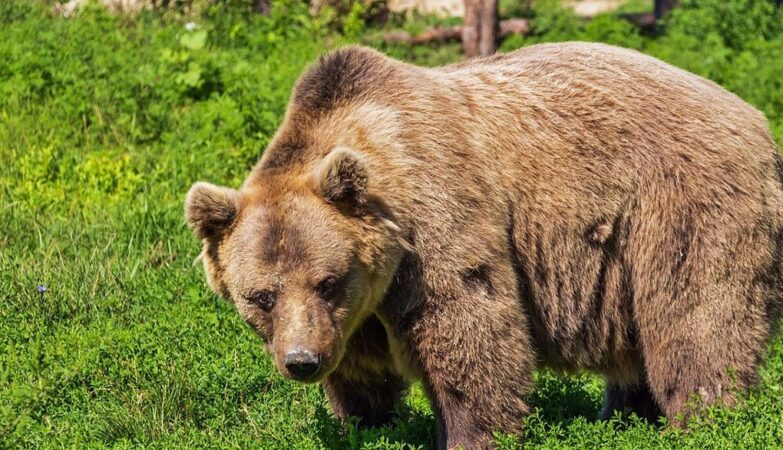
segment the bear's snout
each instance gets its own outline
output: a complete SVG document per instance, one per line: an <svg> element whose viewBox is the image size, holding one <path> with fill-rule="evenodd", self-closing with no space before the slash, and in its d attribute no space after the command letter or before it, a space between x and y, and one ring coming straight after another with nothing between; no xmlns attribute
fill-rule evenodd
<svg viewBox="0 0 783 450"><path fill-rule="evenodd" d="M311 379L319 371L321 359L319 355L308 350L297 348L286 353L284 360L285 367L291 377L297 380L304 380Z"/></svg>

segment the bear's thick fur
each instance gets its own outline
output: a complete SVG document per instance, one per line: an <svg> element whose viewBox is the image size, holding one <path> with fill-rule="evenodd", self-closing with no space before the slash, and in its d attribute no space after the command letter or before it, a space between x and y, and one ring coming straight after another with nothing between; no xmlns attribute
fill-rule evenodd
<svg viewBox="0 0 783 450"><path fill-rule="evenodd" d="M187 221L204 242L204 262L212 289L234 302L243 318L260 334L284 376L323 383L337 417L358 416L365 425L385 422L411 379L421 379L437 415L440 447L489 447L492 431L517 432L529 408L525 400L537 366L566 371L585 369L604 375L607 385L604 417L619 409L648 417L688 415L691 397L699 404L731 403L736 392L751 386L781 310L781 234L783 227L783 196L780 161L764 115L716 84L636 52L599 44L568 43L531 46L513 53L432 69L407 65L365 48L348 47L323 57L306 72L296 86L284 123L239 191L197 182L186 200Z"/></svg>

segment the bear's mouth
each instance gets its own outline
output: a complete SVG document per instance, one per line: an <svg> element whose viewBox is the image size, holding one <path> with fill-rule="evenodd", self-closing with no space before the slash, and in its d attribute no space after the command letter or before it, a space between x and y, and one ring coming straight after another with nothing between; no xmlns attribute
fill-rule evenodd
<svg viewBox="0 0 783 450"><path fill-rule="evenodd" d="M321 378L320 373L318 373L311 375L295 375L289 372L290 373L284 374L287 378L293 381L306 384L311 384L320 382Z"/></svg>
<svg viewBox="0 0 783 450"><path fill-rule="evenodd" d="M319 367L313 372L297 372L297 369L292 370L286 369L280 371L284 377L292 381L307 384L319 383L325 378L327 374L323 367Z"/></svg>

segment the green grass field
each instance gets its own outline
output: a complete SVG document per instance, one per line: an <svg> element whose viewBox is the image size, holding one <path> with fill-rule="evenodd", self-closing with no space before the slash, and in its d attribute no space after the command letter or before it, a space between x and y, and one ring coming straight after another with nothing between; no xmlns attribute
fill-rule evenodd
<svg viewBox="0 0 783 450"><path fill-rule="evenodd" d="M384 429L346 430L332 417L320 387L289 383L279 376L254 335L232 308L209 292L200 267L193 264L200 246L185 227L182 211L183 195L196 179L238 186L282 119L291 86L307 63L329 48L366 38L386 53L430 66L459 58L458 47L387 47L377 39L380 29L365 26L357 14L337 20L309 19L304 3L280 0L269 18L248 15L240 0L209 9L200 18L147 12L136 18L114 17L92 7L69 21L54 17L29 0L1 0L0 9L0 448L138 448L431 448L434 443L434 417L419 386L412 388L398 421ZM778 143L783 142L783 18L770 1L683 1L662 37L645 37L621 20L606 16L585 24L543 0L531 14L535 24L533 36L508 38L501 46L504 51L537 42L573 39L598 40L642 50L717 81L766 112ZM531 400L536 412L526 420L524 437L497 436L502 448L783 448L783 337L776 338L762 370L762 384L734 409L712 409L682 432L634 420L595 421L602 394L602 380L589 374L561 377L542 371ZM403 25L412 29L425 23L419 19ZM186 31L185 22L195 21L196 30Z"/></svg>

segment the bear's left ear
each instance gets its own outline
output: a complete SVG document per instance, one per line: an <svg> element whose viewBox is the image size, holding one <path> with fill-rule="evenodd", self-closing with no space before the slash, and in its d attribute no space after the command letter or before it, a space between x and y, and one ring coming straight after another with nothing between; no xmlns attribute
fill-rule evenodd
<svg viewBox="0 0 783 450"><path fill-rule="evenodd" d="M232 189L217 186L204 182L197 182L192 186L187 195L185 203L185 215L186 221L199 239L212 239L219 238L233 224L238 212L239 192Z"/></svg>
<svg viewBox="0 0 783 450"><path fill-rule="evenodd" d="M340 203L355 207L364 205L367 201L368 179L368 172L362 155L347 147L336 147L320 162L315 171L314 177L316 193L330 203Z"/></svg>

